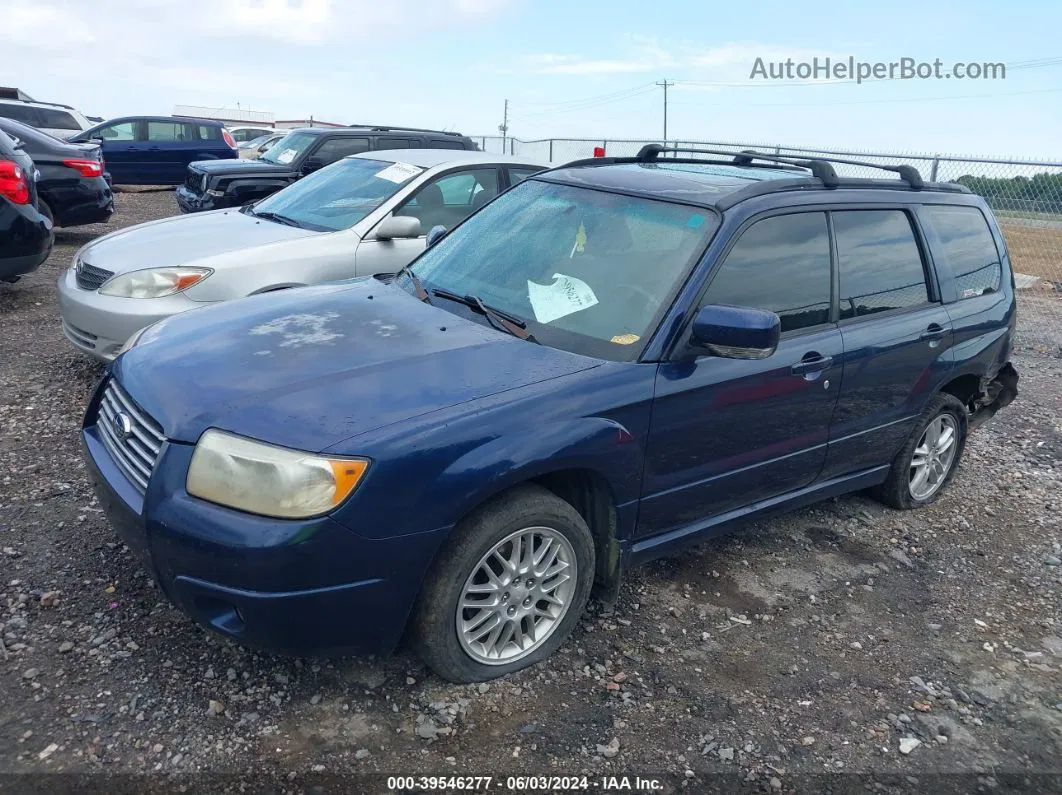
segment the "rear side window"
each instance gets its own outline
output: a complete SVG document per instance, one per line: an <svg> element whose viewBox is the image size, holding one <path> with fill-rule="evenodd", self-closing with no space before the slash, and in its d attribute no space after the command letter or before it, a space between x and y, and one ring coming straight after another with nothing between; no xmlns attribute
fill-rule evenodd
<svg viewBox="0 0 1062 795"><path fill-rule="evenodd" d="M375 150L406 149L411 148L411 140L407 138L379 137L376 140Z"/></svg>
<svg viewBox="0 0 1062 795"><path fill-rule="evenodd" d="M198 130L199 140L221 140L221 128L207 125L199 125Z"/></svg>
<svg viewBox="0 0 1062 795"><path fill-rule="evenodd" d="M460 141L455 140L433 139L428 139L428 148L435 149L465 150L466 146Z"/></svg>
<svg viewBox="0 0 1062 795"><path fill-rule="evenodd" d="M520 182L543 169L539 168L527 168L511 167L508 169L510 180L510 184L514 185Z"/></svg>
<svg viewBox="0 0 1062 795"><path fill-rule="evenodd" d="M702 304L718 304L756 308L774 312L780 316L782 332L791 331L828 323L830 318L831 286L830 246L825 214L820 212L775 216L756 222L743 233L713 278Z"/></svg>
<svg viewBox="0 0 1062 795"><path fill-rule="evenodd" d="M41 120L40 126L45 128L78 131L82 129L72 114L60 110L48 108L38 108L37 111Z"/></svg>
<svg viewBox="0 0 1062 795"><path fill-rule="evenodd" d="M919 306L929 301L929 296L921 253L908 215L901 210L836 211L833 216L838 255L840 290L840 319L847 319L900 308Z"/></svg>
<svg viewBox="0 0 1062 795"><path fill-rule="evenodd" d="M327 165L332 163L349 155L365 152L369 149L369 140L365 138L334 138L324 142L317 150L313 156Z"/></svg>
<svg viewBox="0 0 1062 795"><path fill-rule="evenodd" d="M184 140L184 125L176 122L147 121L147 140L164 142L180 140Z"/></svg>
<svg viewBox="0 0 1062 795"><path fill-rule="evenodd" d="M34 108L27 105L0 103L0 115L32 126L47 126L42 124Z"/></svg>
<svg viewBox="0 0 1062 795"><path fill-rule="evenodd" d="M1001 279L1001 263L999 254L984 215L976 207L935 205L928 205L923 208L922 214L940 241L946 261L954 277L959 298L964 299L998 291Z"/></svg>

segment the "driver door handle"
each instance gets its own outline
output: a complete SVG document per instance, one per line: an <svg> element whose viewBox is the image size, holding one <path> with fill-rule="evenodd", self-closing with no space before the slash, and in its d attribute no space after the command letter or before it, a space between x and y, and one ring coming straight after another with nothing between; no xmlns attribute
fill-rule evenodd
<svg viewBox="0 0 1062 795"><path fill-rule="evenodd" d="M945 329L939 324L935 323L931 323L923 333L919 337L920 341L929 341L942 339L945 335Z"/></svg>
<svg viewBox="0 0 1062 795"><path fill-rule="evenodd" d="M833 356L823 356L817 352L813 351L806 354L802 357L801 361L792 365L792 372L796 375L807 375L821 372L831 366L833 362Z"/></svg>

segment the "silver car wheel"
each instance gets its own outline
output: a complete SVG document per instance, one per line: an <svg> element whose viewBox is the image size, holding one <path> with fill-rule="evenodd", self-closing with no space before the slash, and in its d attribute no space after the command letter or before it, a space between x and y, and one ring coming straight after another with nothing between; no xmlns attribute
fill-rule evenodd
<svg viewBox="0 0 1062 795"><path fill-rule="evenodd" d="M955 459L957 434L956 420L949 414L941 414L930 422L913 452L910 467L909 489L912 497L921 501L929 498L940 488L952 467Z"/></svg>
<svg viewBox="0 0 1062 795"><path fill-rule="evenodd" d="M577 582L577 559L571 543L559 531L546 527L530 527L515 532L504 538L482 557L466 580L456 614L456 629L462 649L476 662L491 665L508 664L525 657L541 646L560 625L570 606Z"/></svg>

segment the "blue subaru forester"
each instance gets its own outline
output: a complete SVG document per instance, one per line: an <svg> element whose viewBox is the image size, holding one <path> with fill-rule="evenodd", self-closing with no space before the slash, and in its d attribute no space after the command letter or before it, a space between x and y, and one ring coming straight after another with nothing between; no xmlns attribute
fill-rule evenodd
<svg viewBox="0 0 1062 795"><path fill-rule="evenodd" d="M82 431L85 454L107 516L176 604L198 622L245 644L292 654L389 650L405 635L440 676L463 682L494 678L540 661L565 642L594 587L613 596L626 568L757 517L868 487L893 508L916 508L936 500L958 467L968 432L1016 397L1018 375L1009 363L1015 324L1015 292L1005 243L986 203L959 185L924 183L914 168L896 167L899 179L843 179L829 162L647 147L635 158L598 158L537 174L505 193L445 235L400 274L260 296L179 315L149 328L115 361L89 404Z"/></svg>

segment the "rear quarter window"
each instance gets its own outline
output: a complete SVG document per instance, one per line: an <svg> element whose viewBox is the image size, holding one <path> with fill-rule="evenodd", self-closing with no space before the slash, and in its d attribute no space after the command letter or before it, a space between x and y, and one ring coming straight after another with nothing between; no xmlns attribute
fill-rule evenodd
<svg viewBox="0 0 1062 795"><path fill-rule="evenodd" d="M56 129L76 131L80 131L81 127L73 115L67 112L59 110L47 108L38 108L37 111L41 119L40 126L50 129Z"/></svg>
<svg viewBox="0 0 1062 795"><path fill-rule="evenodd" d="M951 205L926 205L922 211L922 216L940 242L938 247L955 280L957 296L961 300L999 291L1001 279L1001 267L1000 256L986 219L981 211L975 207Z"/></svg>

